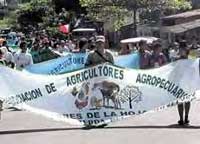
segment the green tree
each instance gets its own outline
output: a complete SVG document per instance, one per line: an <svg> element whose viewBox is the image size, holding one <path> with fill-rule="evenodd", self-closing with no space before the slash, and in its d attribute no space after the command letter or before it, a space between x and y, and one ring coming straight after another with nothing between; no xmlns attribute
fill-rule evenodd
<svg viewBox="0 0 200 144"><path fill-rule="evenodd" d="M111 17L115 20L113 24L116 29L119 29L124 23L125 17L129 12L133 12L133 17L135 32L136 34L137 26L137 14L138 12L149 11L160 10L158 11L163 12L167 10L174 10L172 11L183 9L187 9L191 8L191 3L186 0L108 0L80 0L80 4L87 9L89 16L94 19L99 20L106 21Z"/></svg>
<svg viewBox="0 0 200 144"><path fill-rule="evenodd" d="M53 4L51 0L24 0L22 4L21 3L17 11L17 20L19 24L20 24L22 28L28 24L34 25L38 25L40 22L43 25L48 25L49 22L50 24L50 20L49 20L53 15L52 11L54 11L53 8Z"/></svg>

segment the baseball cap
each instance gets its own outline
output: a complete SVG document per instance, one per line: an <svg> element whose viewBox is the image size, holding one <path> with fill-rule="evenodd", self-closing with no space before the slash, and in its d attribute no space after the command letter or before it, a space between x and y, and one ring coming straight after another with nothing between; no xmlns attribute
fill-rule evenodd
<svg viewBox="0 0 200 144"><path fill-rule="evenodd" d="M105 41L105 37L102 35L98 36L96 36L96 42L103 42L104 43Z"/></svg>
<svg viewBox="0 0 200 144"><path fill-rule="evenodd" d="M105 40L101 39L97 39L96 42L103 42L104 44Z"/></svg>

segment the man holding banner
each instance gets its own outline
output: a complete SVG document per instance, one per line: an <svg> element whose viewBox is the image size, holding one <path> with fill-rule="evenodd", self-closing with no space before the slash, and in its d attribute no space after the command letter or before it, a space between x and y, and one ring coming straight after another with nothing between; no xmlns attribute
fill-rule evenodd
<svg viewBox="0 0 200 144"><path fill-rule="evenodd" d="M86 62L85 66L87 67L89 66L93 66L104 63L108 62L109 63L114 64L114 59L111 53L107 52L105 49L105 37L103 36L97 36L96 45L96 49L94 50L95 51L89 54L87 59ZM107 124L103 124L99 126L98 127L102 128L106 126L107 126ZM93 127L94 126L86 125L86 129L87 128Z"/></svg>
<svg viewBox="0 0 200 144"><path fill-rule="evenodd" d="M184 102L186 103L182 103L178 104L178 111L180 119L178 122L179 125L184 125L184 124L188 125L190 121L189 120L188 118L191 104L190 102ZM186 41L182 41L180 42L179 55L179 59L188 59L189 51L187 47L187 45ZM183 114L185 110L185 120L183 120Z"/></svg>

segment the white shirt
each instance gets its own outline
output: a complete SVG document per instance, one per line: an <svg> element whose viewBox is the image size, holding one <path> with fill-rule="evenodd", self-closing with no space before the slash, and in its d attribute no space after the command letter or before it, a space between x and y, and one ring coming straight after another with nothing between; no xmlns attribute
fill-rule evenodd
<svg viewBox="0 0 200 144"><path fill-rule="evenodd" d="M8 64L10 62L14 63L14 58L11 52L7 52L4 56L5 60Z"/></svg>
<svg viewBox="0 0 200 144"><path fill-rule="evenodd" d="M170 53L169 56L170 54L170 59L172 59L172 60L178 57L179 51L177 49L177 51L173 49L169 51L171 52Z"/></svg>
<svg viewBox="0 0 200 144"><path fill-rule="evenodd" d="M61 47L57 50L61 53L66 52L70 52L69 48L66 46L62 47Z"/></svg>
<svg viewBox="0 0 200 144"><path fill-rule="evenodd" d="M33 62L32 55L28 53L24 53L18 52L20 53L16 53L14 56L14 61L16 65L17 70L18 69L21 69L29 65L33 64Z"/></svg>

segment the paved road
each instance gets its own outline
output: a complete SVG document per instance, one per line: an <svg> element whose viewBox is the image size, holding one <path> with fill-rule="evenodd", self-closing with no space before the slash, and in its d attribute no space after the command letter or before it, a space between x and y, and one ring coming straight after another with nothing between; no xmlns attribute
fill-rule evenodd
<svg viewBox="0 0 200 144"><path fill-rule="evenodd" d="M190 118L191 122L191 126L186 127L182 128L176 125L178 118L177 111L175 107L160 112L150 113L145 114L140 116L134 117L118 122L111 124L107 127L103 129L98 129L84 130L78 127L73 127L65 123L60 122L56 122L52 120L47 119L41 116L35 115L28 112L21 111L4 111L2 114L2 119L0 122L0 144L124 144L135 144L174 144L172 143L181 144L200 144L200 102L195 102L192 106Z"/></svg>

